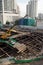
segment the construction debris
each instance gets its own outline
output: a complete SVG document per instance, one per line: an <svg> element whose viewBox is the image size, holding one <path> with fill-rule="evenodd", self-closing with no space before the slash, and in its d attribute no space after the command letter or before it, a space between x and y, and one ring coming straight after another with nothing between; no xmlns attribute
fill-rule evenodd
<svg viewBox="0 0 43 65"><path fill-rule="evenodd" d="M42 54L41 51L42 49L43 51L43 37L42 39L43 35L42 37L40 33L40 35L35 33L33 35L33 33L30 35L26 34L16 37L13 36L10 38L14 39L11 41L16 40L18 42L14 42L12 47L7 44L3 43L0 44L0 58L6 57L13 56L17 59L28 59L30 57L38 56ZM10 44L10 43L9 42L9 44Z"/></svg>
<svg viewBox="0 0 43 65"><path fill-rule="evenodd" d="M19 52L24 52L26 49L26 45L18 43L16 43L13 47L17 49L19 54Z"/></svg>
<svg viewBox="0 0 43 65"><path fill-rule="evenodd" d="M11 35L8 36L7 33L9 34L7 31L6 35L3 33L3 35L2 35L3 37L2 37L3 39L2 40L4 40L4 42L2 42L2 41L0 42L0 58L14 57L15 59L17 59L17 60L22 60L22 59L24 60L24 59L32 59L32 58L35 58L41 55L43 55L43 34L39 32L21 32L21 31L19 32L18 30L16 31L16 30L13 30L13 32L10 32ZM6 40L8 43L5 43ZM11 31L11 30L10 30ZM13 33L13 34L12 34ZM4 36L3 35L4 35ZM5 38L4 37L5 37ZM1 39L1 38L0 38ZM16 41L15 41L16 40Z"/></svg>

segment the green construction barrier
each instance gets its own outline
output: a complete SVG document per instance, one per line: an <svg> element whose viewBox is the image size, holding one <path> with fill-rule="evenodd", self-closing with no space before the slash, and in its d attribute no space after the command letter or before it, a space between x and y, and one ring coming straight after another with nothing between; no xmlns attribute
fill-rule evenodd
<svg viewBox="0 0 43 65"><path fill-rule="evenodd" d="M35 61L39 61L43 59L43 56L39 56L41 57L32 58L34 59L30 59L24 60L26 59L20 60L16 60L15 58L11 59L9 59L10 61L14 60L12 61L15 62L17 64L26 63L30 63Z"/></svg>
<svg viewBox="0 0 43 65"><path fill-rule="evenodd" d="M9 41L2 39L0 39L1 44L2 43L5 43L13 47L14 44L11 43L9 39ZM13 42L16 42L16 40L13 40ZM12 39L11 38L11 40L12 40Z"/></svg>

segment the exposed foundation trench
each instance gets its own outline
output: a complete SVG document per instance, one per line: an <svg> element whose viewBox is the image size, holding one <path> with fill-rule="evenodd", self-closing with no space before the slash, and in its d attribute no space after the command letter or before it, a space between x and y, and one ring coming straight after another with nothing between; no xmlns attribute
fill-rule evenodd
<svg viewBox="0 0 43 65"><path fill-rule="evenodd" d="M36 34L31 34L31 36L25 35L15 38L12 39L17 39L15 40L21 44L27 45L26 46L26 50L25 51L21 53L22 52L18 53L18 49L16 48L11 47L8 45L4 43L1 43L0 46L0 58L5 58L6 57L13 56L17 59L23 59L31 57L40 55L41 54L41 50L43 50L43 34L42 34L34 33ZM43 53L43 52L42 51L42 53Z"/></svg>

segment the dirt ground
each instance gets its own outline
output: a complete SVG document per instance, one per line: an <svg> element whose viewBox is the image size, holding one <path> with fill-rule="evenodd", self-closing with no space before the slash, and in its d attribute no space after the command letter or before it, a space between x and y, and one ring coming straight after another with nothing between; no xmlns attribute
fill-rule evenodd
<svg viewBox="0 0 43 65"><path fill-rule="evenodd" d="M19 64L0 64L1 65L43 65L43 60L41 60L41 61L29 63Z"/></svg>

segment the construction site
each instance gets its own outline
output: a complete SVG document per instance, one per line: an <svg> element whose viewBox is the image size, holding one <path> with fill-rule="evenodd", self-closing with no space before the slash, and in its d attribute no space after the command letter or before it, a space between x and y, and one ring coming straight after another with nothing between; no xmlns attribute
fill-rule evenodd
<svg viewBox="0 0 43 65"><path fill-rule="evenodd" d="M18 26L16 22L16 26L14 23L13 26L9 27L1 27L0 30L0 65L27 65L25 64L30 65L43 65L43 29L41 29L38 27L33 25L33 24L27 27L26 24L24 25L26 26L22 25L21 27L20 23ZM27 22L27 19L25 19L25 23ZM19 21L18 19L17 23ZM33 22L32 20L31 24ZM22 19L21 18L21 20L22 20ZM28 23L28 25L29 25L29 24Z"/></svg>

